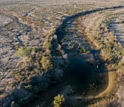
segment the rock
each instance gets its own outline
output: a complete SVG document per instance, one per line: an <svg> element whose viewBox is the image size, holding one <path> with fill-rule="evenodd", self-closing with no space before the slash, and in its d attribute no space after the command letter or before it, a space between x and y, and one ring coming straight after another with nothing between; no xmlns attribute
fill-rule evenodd
<svg viewBox="0 0 124 107"><path fill-rule="evenodd" d="M71 22L72 21L67 21L67 24L70 24Z"/></svg>
<svg viewBox="0 0 124 107"><path fill-rule="evenodd" d="M61 49L61 45L59 43L57 49L58 50L60 51Z"/></svg>
<svg viewBox="0 0 124 107"><path fill-rule="evenodd" d="M11 107L14 107L15 103L15 101L12 101L11 103Z"/></svg>
<svg viewBox="0 0 124 107"><path fill-rule="evenodd" d="M65 96L71 93L72 89L70 85L67 85L63 91L62 90L61 95L64 95Z"/></svg>
<svg viewBox="0 0 124 107"><path fill-rule="evenodd" d="M16 101L12 101L11 103L11 107L18 107L20 106L16 103L14 102Z"/></svg>
<svg viewBox="0 0 124 107"><path fill-rule="evenodd" d="M95 59L93 55L91 54L82 53L81 55L80 53L80 57L87 61L89 63L94 64L95 63Z"/></svg>
<svg viewBox="0 0 124 107"><path fill-rule="evenodd" d="M68 54L64 54L63 57L65 59L69 58L68 57Z"/></svg>
<svg viewBox="0 0 124 107"><path fill-rule="evenodd" d="M26 100L32 96L32 93L23 88L19 87L15 90L14 89L13 95L15 96L19 96L17 97L24 99L22 100Z"/></svg>
<svg viewBox="0 0 124 107"><path fill-rule="evenodd" d="M63 71L59 69L57 69L56 72L56 78L60 79L63 75Z"/></svg>
<svg viewBox="0 0 124 107"><path fill-rule="evenodd" d="M56 39L57 39L57 35L54 35L53 38Z"/></svg>

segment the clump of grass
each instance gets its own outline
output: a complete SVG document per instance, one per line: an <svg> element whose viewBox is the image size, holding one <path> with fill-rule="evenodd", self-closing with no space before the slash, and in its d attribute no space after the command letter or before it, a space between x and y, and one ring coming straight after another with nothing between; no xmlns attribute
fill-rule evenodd
<svg viewBox="0 0 124 107"><path fill-rule="evenodd" d="M32 51L33 50L29 47L25 48L24 47L20 47L15 54L16 57L20 57L27 56L29 57Z"/></svg>

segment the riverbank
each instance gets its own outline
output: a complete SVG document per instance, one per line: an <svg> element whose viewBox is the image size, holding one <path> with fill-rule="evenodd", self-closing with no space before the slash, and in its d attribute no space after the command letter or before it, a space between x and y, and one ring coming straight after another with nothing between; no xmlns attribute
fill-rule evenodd
<svg viewBox="0 0 124 107"><path fill-rule="evenodd" d="M66 103L70 105L70 103L68 103L73 101L74 105L73 104L70 106L78 105L82 104L86 106L87 105L95 105L95 103L103 101L104 98L104 104L108 104L112 102L115 98L115 93L117 92L118 88L117 84L116 83L118 82L117 78L118 74L117 73L118 69L116 65L115 64L110 61L112 61L109 56L109 54L102 50L104 48L101 48L102 44L99 44L99 40L97 40L97 39L93 41L92 35L90 35L88 34L92 32L88 32L86 26L82 26L82 19L85 23L84 19L79 18L78 20L74 21L73 18L75 19L76 15L75 17L72 17L72 19L66 20L63 24L59 29L59 31L57 28L57 33L56 33L59 38L59 43L61 44L62 48L67 54L68 58L71 56L77 56L80 54L85 53L86 55L90 55L93 49L94 50L95 48L96 53L92 55L96 55L97 59L99 56L100 60L96 59L94 65L95 63L96 69L98 66L98 72L103 72L101 73L107 72L107 75L109 76L105 76L105 80L108 80L107 87L104 89L103 87L101 91L98 95L85 97L84 98L85 94L81 95L82 96L76 94L68 96L67 98L69 99ZM62 86L60 84L60 91L55 94L55 95L60 94L63 88L61 89ZM105 64L101 63L100 62L101 59L104 63ZM112 101L108 102L107 101L108 99ZM98 23L101 24L102 20ZM104 65L105 69L102 69ZM65 87L68 85L66 84L64 87ZM100 16L96 17L99 18L99 17ZM106 22L102 23L105 24L105 23ZM90 27L94 28L91 26L90 26ZM64 37L61 36L64 35ZM97 14L100 12L96 13ZM106 18L101 18L104 19ZM110 34L109 30L108 31ZM60 32L62 31L63 33ZM114 94L114 99L113 97ZM86 19L88 19L87 17ZM94 20L93 22L95 22ZM104 27L106 27L105 25ZM87 34L86 32L87 30ZM105 43L104 45L106 45ZM51 104L50 102L49 104ZM102 17L102 14L101 15ZM110 43L111 45L111 42ZM51 100L52 102L52 99Z"/></svg>

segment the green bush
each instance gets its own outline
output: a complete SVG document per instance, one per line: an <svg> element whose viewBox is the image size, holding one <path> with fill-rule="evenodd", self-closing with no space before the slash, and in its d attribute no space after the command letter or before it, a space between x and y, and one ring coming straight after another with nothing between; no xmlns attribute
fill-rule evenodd
<svg viewBox="0 0 124 107"><path fill-rule="evenodd" d="M48 70L53 69L53 65L51 60L51 56L43 56L40 62L41 62L43 69Z"/></svg>
<svg viewBox="0 0 124 107"><path fill-rule="evenodd" d="M48 41L48 40L44 42L43 47L45 49L51 49L52 48L51 41Z"/></svg>
<svg viewBox="0 0 124 107"><path fill-rule="evenodd" d="M29 57L32 51L33 50L29 47L25 48L24 47L20 47L15 54L16 57L20 57L27 56Z"/></svg>
<svg viewBox="0 0 124 107"><path fill-rule="evenodd" d="M63 103L64 103L64 99L63 95L57 94L59 95L54 97L53 106L56 107L62 107Z"/></svg>

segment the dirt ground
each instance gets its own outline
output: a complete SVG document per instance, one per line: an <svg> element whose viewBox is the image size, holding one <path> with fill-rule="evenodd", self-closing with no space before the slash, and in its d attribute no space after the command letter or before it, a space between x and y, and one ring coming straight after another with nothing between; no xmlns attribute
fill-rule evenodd
<svg viewBox="0 0 124 107"><path fill-rule="evenodd" d="M13 77L13 73L20 69L18 65L22 62L26 61L29 58L19 58L15 56L15 54L20 47L41 48L43 47L43 44L46 38L45 35L47 35L52 29L56 30L57 27L61 24L64 19L77 13L82 12L88 10L92 10L98 8L110 7L117 6L124 6L124 1L122 0L60 0L62 1L56 0L0 0L0 99L4 98L8 93L10 94L14 90L12 86L10 85L12 82ZM123 15L118 14L118 17L121 17L121 20L117 18L113 19L112 27L119 42L123 42L124 38L123 37L123 24L118 23L118 19L121 23ZM102 15L106 12L102 12L101 17L99 17L98 13L94 13L88 16L82 24L86 27L93 23L97 19L101 19ZM28 72L27 75L29 75Z"/></svg>

